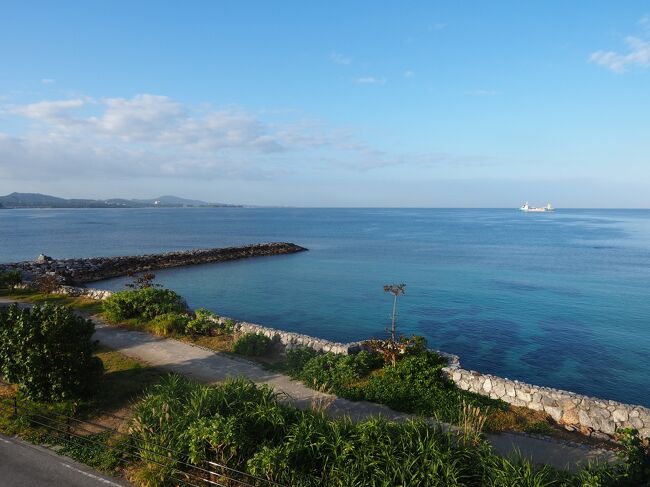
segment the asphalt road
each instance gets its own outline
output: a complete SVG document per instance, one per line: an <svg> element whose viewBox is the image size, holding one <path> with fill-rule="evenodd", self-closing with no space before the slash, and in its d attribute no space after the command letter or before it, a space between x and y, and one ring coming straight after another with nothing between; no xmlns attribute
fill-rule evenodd
<svg viewBox="0 0 650 487"><path fill-rule="evenodd" d="M54 452L25 442L21 440L0 435L0 487L49 487L54 486L87 487L121 487L129 485L120 480L114 479L93 470L66 457L60 456Z"/></svg>

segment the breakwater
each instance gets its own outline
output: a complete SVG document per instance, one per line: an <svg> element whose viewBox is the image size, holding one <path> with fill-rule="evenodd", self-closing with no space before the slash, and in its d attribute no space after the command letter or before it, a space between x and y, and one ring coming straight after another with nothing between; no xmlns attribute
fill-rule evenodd
<svg viewBox="0 0 650 487"><path fill-rule="evenodd" d="M63 285L78 285L94 281L126 275L130 273L136 273L167 268L228 261L263 256L291 254L308 250L292 243L275 242L238 247L218 248L192 250L130 256L59 259L55 259L41 254L35 261L27 261L5 264L0 264L0 271L6 271L16 269L20 270L25 281L34 281L44 276L53 276Z"/></svg>

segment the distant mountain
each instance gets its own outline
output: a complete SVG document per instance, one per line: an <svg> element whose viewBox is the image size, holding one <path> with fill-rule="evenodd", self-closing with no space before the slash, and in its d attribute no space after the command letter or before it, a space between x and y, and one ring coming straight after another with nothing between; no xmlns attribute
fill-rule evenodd
<svg viewBox="0 0 650 487"><path fill-rule="evenodd" d="M146 199L123 199L117 198L104 200L86 199L66 199L38 193L19 193L15 192L5 196L0 196L0 208L135 208L158 207L237 207L241 205L231 205L220 203L210 203L199 200L187 199L169 195L162 196L158 198Z"/></svg>
<svg viewBox="0 0 650 487"><path fill-rule="evenodd" d="M198 200L187 199L175 196L169 195L164 195L157 198L149 199L135 199L131 201L134 201L152 205L177 206L211 206L212 204L204 201Z"/></svg>

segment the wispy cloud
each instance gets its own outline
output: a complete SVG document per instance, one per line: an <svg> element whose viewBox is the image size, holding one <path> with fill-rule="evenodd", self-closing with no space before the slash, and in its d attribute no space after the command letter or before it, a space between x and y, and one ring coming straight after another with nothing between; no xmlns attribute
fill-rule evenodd
<svg viewBox="0 0 650 487"><path fill-rule="evenodd" d="M410 70L405 70L403 74L404 78L411 78L415 76L415 75L414 71Z"/></svg>
<svg viewBox="0 0 650 487"><path fill-rule="evenodd" d="M330 61L336 64L344 65L348 65L352 63L352 58L347 56L345 56L337 52L333 51L332 50L329 57Z"/></svg>
<svg viewBox="0 0 650 487"><path fill-rule="evenodd" d="M447 24L442 22L433 22L428 25L427 28L430 31L439 31L443 29L447 26Z"/></svg>
<svg viewBox="0 0 650 487"><path fill-rule="evenodd" d="M366 76L364 77L358 77L353 80L356 84L375 85L382 85L386 83L386 79L384 78L380 78L372 76Z"/></svg>
<svg viewBox="0 0 650 487"><path fill-rule="evenodd" d="M627 48L625 52L621 52L610 50L599 50L592 53L589 58L589 61L604 67L616 73L620 74L624 73L633 67L646 68L650 67L650 40L648 39L635 36L627 36L624 40ZM639 20L639 25L648 32L650 32L650 16L646 15Z"/></svg>
<svg viewBox="0 0 650 487"><path fill-rule="evenodd" d="M298 172L307 164L335 166L343 170L370 171L405 165L424 167L443 164L456 165L467 164L468 156L460 156L437 151L417 153L399 153L381 150L361 140L349 129L333 127L319 121L299 119L273 123L239 107L225 107L218 109L190 106L161 95L139 94L129 98L108 98L96 99L85 97L62 100L45 100L23 105L4 106L3 114L33 121L23 134L11 135L0 132L0 178L28 180L45 180L67 178L185 177L199 179L271 179L287 172ZM376 84L384 81L372 78L361 83ZM470 156L469 160L481 162L479 157Z"/></svg>
<svg viewBox="0 0 650 487"><path fill-rule="evenodd" d="M56 82L56 80L51 78L42 78L41 81L42 84L52 84Z"/></svg>

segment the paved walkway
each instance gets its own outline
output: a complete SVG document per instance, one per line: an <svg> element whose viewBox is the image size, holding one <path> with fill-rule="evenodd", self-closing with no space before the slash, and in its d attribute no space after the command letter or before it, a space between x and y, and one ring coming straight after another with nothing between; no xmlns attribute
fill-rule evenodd
<svg viewBox="0 0 650 487"><path fill-rule="evenodd" d="M397 412L383 405L362 401L350 401L313 390L285 375L269 371L252 362L216 352L173 339L164 339L145 333L113 327L94 317L96 327L95 338L104 345L154 366L208 383L222 381L228 378L245 377L256 383L269 385L299 408L308 408L314 402L332 402L326 413L333 417L348 415L354 420L360 420L379 415L395 420L404 420L415 416ZM614 459L612 452L574 444L569 444L552 439L542 439L514 433L489 434L488 438L497 452L503 455L509 455L516 451L538 463L550 464L558 468L568 467L572 470L591 461L610 461ZM446 430L450 425L440 424Z"/></svg>
<svg viewBox="0 0 650 487"><path fill-rule="evenodd" d="M101 344L156 367L192 378L200 382L211 383L222 381L228 378L246 377L256 383L272 386L280 395L297 407L305 409L318 402L331 403L326 413L332 417L348 416L357 421L380 415L391 420L402 420L417 417L412 415L397 412L385 406L364 401L351 401L313 390L283 374L269 371L254 363L244 359L216 352L178 340L157 337L150 334L111 326L98 317L91 317L96 326L95 337ZM615 455L611 451L575 444L571 444L550 438L538 438L516 433L487 434L488 439L498 453L505 456L518 452L536 462L573 470L592 461L615 461ZM13 302L6 298L0 297L0 303ZM447 424L438 423L444 429L454 428Z"/></svg>

